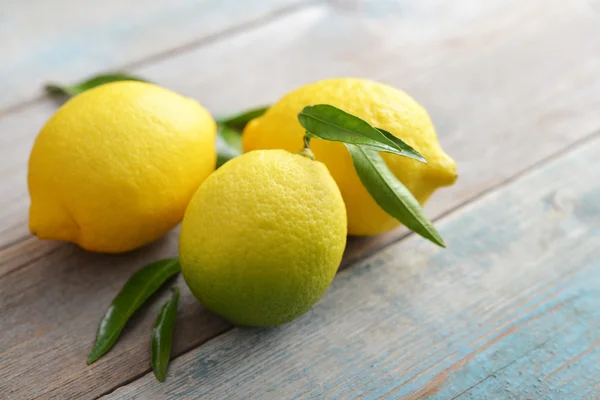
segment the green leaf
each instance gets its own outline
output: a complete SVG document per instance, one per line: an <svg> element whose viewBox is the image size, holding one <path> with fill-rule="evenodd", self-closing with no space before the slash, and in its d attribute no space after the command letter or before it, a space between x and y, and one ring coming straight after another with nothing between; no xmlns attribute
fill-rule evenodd
<svg viewBox="0 0 600 400"><path fill-rule="evenodd" d="M74 96L85 91L96 87L105 84L118 81L133 81L148 82L141 78L124 73L112 73L110 74L101 74L74 85L67 85L49 84L45 86L45 89L48 94L53 95L59 94L61 95Z"/></svg>
<svg viewBox="0 0 600 400"><path fill-rule="evenodd" d="M218 133L227 144L234 150L241 154L242 150L242 133L240 131L225 125L218 125Z"/></svg>
<svg viewBox="0 0 600 400"><path fill-rule="evenodd" d="M268 110L269 106L260 107L248 110L236 115L224 118L217 119L217 123L219 124L237 128L242 130L249 121L262 115Z"/></svg>
<svg viewBox="0 0 600 400"><path fill-rule="evenodd" d="M217 119L218 129L218 133L216 146L217 150L217 169L228 161L242 154L243 153L241 136L244 128L249 121L264 114L268 110L269 106L264 106L245 111L239 114L225 118Z"/></svg>
<svg viewBox="0 0 600 400"><path fill-rule="evenodd" d="M386 152L415 159L419 161L425 162L424 157L411 147L386 131L378 130L362 119L330 105L324 104L305 107L298 115L299 122L306 130L308 136L320 139L358 145L373 150Z"/></svg>
<svg viewBox="0 0 600 400"><path fill-rule="evenodd" d="M154 325L151 346L151 363L155 377L158 381L163 382L165 379L170 359L172 345L173 331L175 323L180 292L179 288L175 287L171 296L163 305Z"/></svg>
<svg viewBox="0 0 600 400"><path fill-rule="evenodd" d="M217 158L217 168L218 168L228 161L242 154L241 137L241 133L233 129L226 126L220 125L216 140Z"/></svg>
<svg viewBox="0 0 600 400"><path fill-rule="evenodd" d="M427 163L426 159L412 147L400 139L396 137L391 133L383 129L379 128L375 128L383 134L387 138L394 143L405 152L404 156L415 159L424 163ZM412 154L412 158L410 155L407 154Z"/></svg>
<svg viewBox="0 0 600 400"><path fill-rule="evenodd" d="M409 229L440 246L445 247L444 241L433 225L426 217L419 203L412 194L395 176L388 167L382 157L377 152L366 150L357 145L347 144L346 146L351 154L356 171L363 184L380 207L390 215L397 219Z"/></svg>
<svg viewBox="0 0 600 400"><path fill-rule="evenodd" d="M177 259L165 259L148 265L138 271L127 281L106 312L99 326L95 344L88 358L88 365L96 361L112 347L120 335L123 328L135 311L139 309L150 296L163 285L166 280L176 274L181 270Z"/></svg>

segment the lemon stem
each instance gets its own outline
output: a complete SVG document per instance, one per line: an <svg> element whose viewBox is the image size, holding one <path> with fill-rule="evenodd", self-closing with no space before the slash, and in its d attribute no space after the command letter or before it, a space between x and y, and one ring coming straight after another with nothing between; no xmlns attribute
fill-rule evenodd
<svg viewBox="0 0 600 400"><path fill-rule="evenodd" d="M310 143L311 139L308 135L304 135L304 148L296 154L298 154L308 158L315 161L315 157L313 153L310 149Z"/></svg>
<svg viewBox="0 0 600 400"><path fill-rule="evenodd" d="M310 136L307 135L309 134L305 134L303 140L304 138L304 148L308 149L310 148L310 144L311 140Z"/></svg>

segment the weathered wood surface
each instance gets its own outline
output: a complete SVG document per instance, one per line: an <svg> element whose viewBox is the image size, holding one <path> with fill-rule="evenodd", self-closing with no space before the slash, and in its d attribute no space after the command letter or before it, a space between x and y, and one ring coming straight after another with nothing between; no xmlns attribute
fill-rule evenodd
<svg viewBox="0 0 600 400"><path fill-rule="evenodd" d="M414 235L339 274L322 300L308 314L287 325L273 329L236 328L173 361L167 381L158 385L151 373L104 398L109 399L251 399L326 399L470 398L485 399L518 398L578 399L600 397L600 192L599 134L595 140L451 215L439 224L449 248L443 251Z"/></svg>
<svg viewBox="0 0 600 400"><path fill-rule="evenodd" d="M510 0L446 2L434 0L405 3L389 11L375 2L363 7L324 5L312 5L243 32L185 48L133 71L200 100L216 113L224 113L271 101L298 84L329 76L354 75L379 79L408 90L431 111L444 146L459 164L459 184L436 195L429 207L431 215L441 215L499 185L600 128L600 75L600 23L594 8L599 2L527 1ZM52 101L44 100L0 116L0 305L3 333L0 337L0 394L8 393L11 399L39 397L87 398L101 395L148 372L149 331L159 304L144 309L111 353L89 368L84 365L101 314L127 277L147 261L176 254L177 231L153 246L122 256L105 256L86 253L73 246L37 241L27 235L26 160L35 134L56 107ZM182 297L174 355L178 355L231 328L226 322L207 312L185 292ZM404 230L370 240L351 240L345 265L405 235Z"/></svg>
<svg viewBox="0 0 600 400"><path fill-rule="evenodd" d="M240 30L244 26L259 24L269 19L311 3L299 0L255 0L251 2L231 0L154 0L150 2L139 0L128 1L108 0L94 2L75 0L48 1L44 0L4 0L0 6L0 52L2 59L0 66L0 111L13 107L40 97L43 84L50 81L72 82L99 72L148 63L169 56L173 51Z"/></svg>

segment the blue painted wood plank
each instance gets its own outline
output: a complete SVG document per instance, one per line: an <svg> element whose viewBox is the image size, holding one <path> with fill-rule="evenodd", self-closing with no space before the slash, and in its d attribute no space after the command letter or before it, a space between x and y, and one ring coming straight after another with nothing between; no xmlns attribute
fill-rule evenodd
<svg viewBox="0 0 600 400"><path fill-rule="evenodd" d="M265 17L302 4L300 0L256 0L249 2L230 0L178 0L130 1L108 0L93 2L74 0L49 1L43 0L21 1L2 1L0 11L0 110L38 96L42 93L42 85L47 81L72 82L106 70L117 69L204 39L237 26L260 20Z"/></svg>
<svg viewBox="0 0 600 400"><path fill-rule="evenodd" d="M597 394L600 383L600 177L600 136L594 140L453 214L439 225L449 245L447 250L438 249L414 235L340 274L322 301L311 312L290 324L272 329L235 329L173 361L167 382L158 385L150 374L106 397L114 399L147 398L258 398L262 399L353 398L374 399L423 398L448 399L460 396L467 398L548 398L573 399Z"/></svg>

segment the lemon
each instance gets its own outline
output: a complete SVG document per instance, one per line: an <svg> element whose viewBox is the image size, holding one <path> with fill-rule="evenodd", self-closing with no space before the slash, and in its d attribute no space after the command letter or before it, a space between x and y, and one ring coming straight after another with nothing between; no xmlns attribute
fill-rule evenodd
<svg viewBox="0 0 600 400"><path fill-rule="evenodd" d="M427 164L390 154L381 153L387 164L393 172L422 204L426 201L437 188L453 184L456 179L456 166L453 160L443 151L438 142L435 130L426 110L406 93L384 84L362 79L341 78L320 81L299 88L287 94L264 114L250 122L246 127L243 134L244 151L279 148L294 151L303 140L304 131L297 118L298 113L307 105L330 104L363 119L375 127L387 130L413 147L427 159ZM364 187L354 169L350 155L343 144L314 139L311 148L317 159L325 164L341 190L348 213L348 232L352 235L376 235L395 228L399 223L379 207Z"/></svg>
<svg viewBox="0 0 600 400"><path fill-rule="evenodd" d="M73 242L88 250L103 252L123 252L142 246L162 236L179 222L192 195L203 181L215 169L216 157L215 146L216 124L208 112L195 101L155 85L141 82L118 82L100 86L74 97L61 107L44 126L35 141L29 160L28 184L31 200L29 223L30 231L42 239L53 239Z"/></svg>
<svg viewBox="0 0 600 400"><path fill-rule="evenodd" d="M238 325L255 326L271 326L288 322L309 310L322 296L330 284L341 261L346 242L347 224L345 207L339 190L325 166L321 163L300 155L281 150L266 150L247 153L226 163L204 182L193 197L185 213L181 228L179 253L182 272L187 284L197 299L207 308Z"/></svg>

